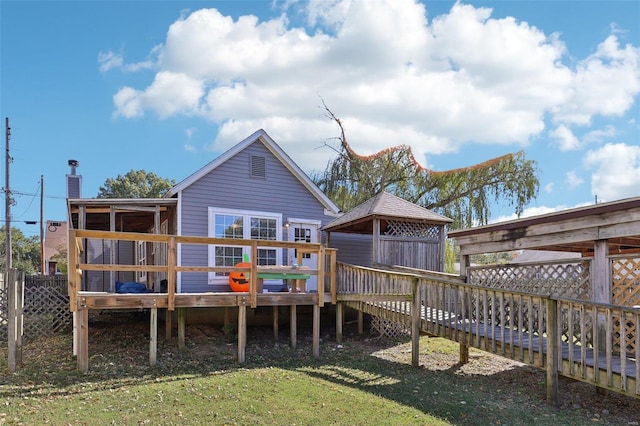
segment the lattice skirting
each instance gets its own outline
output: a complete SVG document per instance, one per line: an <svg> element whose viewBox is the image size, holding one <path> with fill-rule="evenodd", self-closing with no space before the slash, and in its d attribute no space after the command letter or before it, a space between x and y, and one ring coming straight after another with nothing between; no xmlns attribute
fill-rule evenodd
<svg viewBox="0 0 640 426"><path fill-rule="evenodd" d="M386 319L384 319L378 316L372 316L370 327L372 334L376 333L382 336L393 338L410 336L411 332L410 328L402 324Z"/></svg>

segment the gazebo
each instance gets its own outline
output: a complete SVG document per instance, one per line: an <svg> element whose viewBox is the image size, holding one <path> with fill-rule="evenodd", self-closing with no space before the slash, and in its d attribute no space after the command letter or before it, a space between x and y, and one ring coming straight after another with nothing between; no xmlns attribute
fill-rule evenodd
<svg viewBox="0 0 640 426"><path fill-rule="evenodd" d="M372 266L376 264L382 264L437 271L443 271L446 231L446 224L453 222L451 219L386 192L381 192L374 197L357 206L350 211L330 222L320 229L327 233L327 246L338 249L337 256L339 261L364 266Z"/></svg>

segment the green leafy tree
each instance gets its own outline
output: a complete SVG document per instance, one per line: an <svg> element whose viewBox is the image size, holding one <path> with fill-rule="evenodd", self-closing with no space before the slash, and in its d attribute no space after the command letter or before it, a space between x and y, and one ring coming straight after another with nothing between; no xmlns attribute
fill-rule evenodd
<svg viewBox="0 0 640 426"><path fill-rule="evenodd" d="M119 174L116 179L108 178L105 182L104 186L100 187L97 198L158 198L163 196L171 187L175 185L175 181L173 180L162 178L151 172L147 173L144 169L136 171L132 170L123 176Z"/></svg>
<svg viewBox="0 0 640 426"><path fill-rule="evenodd" d="M11 227L11 258L12 267L28 274L34 274L40 271L41 257L39 236L26 237L19 229ZM0 267L2 271L6 271L6 226L0 227Z"/></svg>
<svg viewBox="0 0 640 426"><path fill-rule="evenodd" d="M65 244L60 244L56 249L56 253L50 259L57 262L57 267L58 271L62 274L66 274L68 269L67 264L67 249Z"/></svg>
<svg viewBox="0 0 640 426"><path fill-rule="evenodd" d="M410 147L402 145L384 150L369 156L358 155L348 144L342 122L325 106L326 115L337 124L340 130L339 147L334 149L338 154L336 158L329 162L324 172L311 177L316 183L344 212L385 190L402 198L454 219L453 229L488 223L492 203L504 202L514 207L515 214L520 215L529 201L537 195L539 184L537 176L537 162L527 159L523 151L505 155L468 167L446 171L433 171L422 167L415 159Z"/></svg>

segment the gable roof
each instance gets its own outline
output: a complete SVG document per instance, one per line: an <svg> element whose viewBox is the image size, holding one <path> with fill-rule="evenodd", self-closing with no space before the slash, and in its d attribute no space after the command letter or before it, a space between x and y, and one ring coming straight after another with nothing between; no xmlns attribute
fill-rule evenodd
<svg viewBox="0 0 640 426"><path fill-rule="evenodd" d="M164 196L168 198L176 195L239 153L252 144L257 141L261 142L308 190L328 211L329 214L338 214L340 210L313 182L308 176L286 153L263 129L259 129L251 135L188 177L171 188Z"/></svg>
<svg viewBox="0 0 640 426"><path fill-rule="evenodd" d="M323 227L322 230L327 231L354 232L360 232L369 227L366 223L371 221L375 218L388 219L401 219L411 221L417 221L444 224L453 222L453 220L387 192L381 192L372 198L357 206L345 214L333 220Z"/></svg>

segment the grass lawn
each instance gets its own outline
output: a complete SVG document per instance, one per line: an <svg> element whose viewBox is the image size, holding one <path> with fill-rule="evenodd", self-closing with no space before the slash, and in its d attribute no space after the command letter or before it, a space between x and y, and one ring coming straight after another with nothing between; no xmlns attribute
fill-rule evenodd
<svg viewBox="0 0 640 426"><path fill-rule="evenodd" d="M286 340L289 330L282 330L279 342L274 342L270 329L249 328L245 365L236 363L236 344L227 340L220 327L188 326L187 348L178 351L176 342L160 339L157 366L148 366L148 322L118 327L103 324L90 328L90 371L86 374L77 373L71 336L58 336L25 343L22 368L14 374L8 375L6 343L0 346L0 424L53 425L211 424L270 425L450 425L537 425L634 424L623 412L640 408L639 401L615 395L603 396L601 404L568 404L562 409L545 405L544 373L472 350L471 362L465 366L456 365L458 346L445 340L421 337L421 368L411 368L408 338L396 340L348 334L342 344L337 344L332 335L323 335L320 358L311 357L310 331L300 329L297 349L290 348Z"/></svg>

